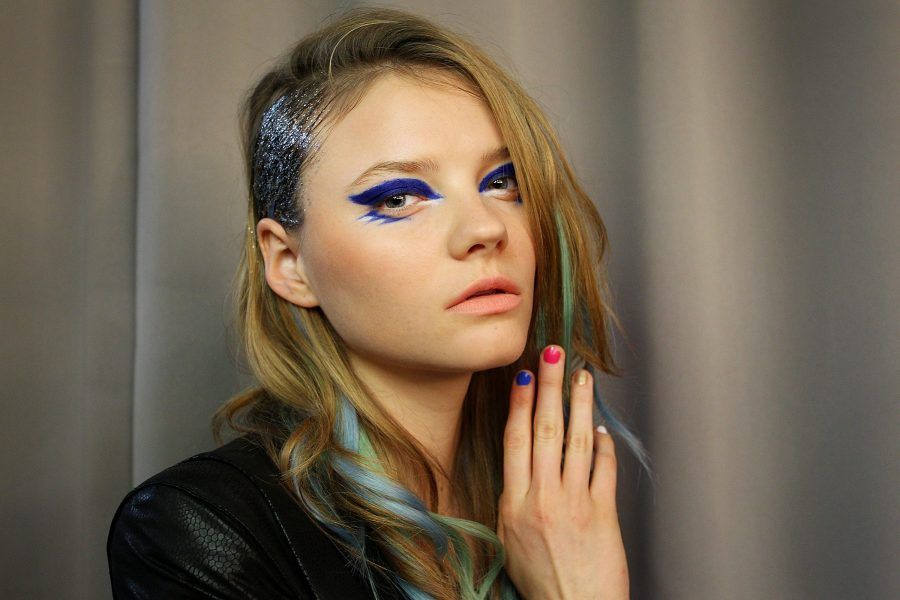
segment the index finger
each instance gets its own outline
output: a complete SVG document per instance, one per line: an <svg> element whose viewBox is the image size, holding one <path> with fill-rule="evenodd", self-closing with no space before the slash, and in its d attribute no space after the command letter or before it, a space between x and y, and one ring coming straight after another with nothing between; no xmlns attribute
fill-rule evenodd
<svg viewBox="0 0 900 600"><path fill-rule="evenodd" d="M510 396L509 414L504 435L503 480L504 492L516 497L524 497L528 491L531 479L532 411L534 392L534 377L529 371L523 370L518 373L512 385Z"/></svg>

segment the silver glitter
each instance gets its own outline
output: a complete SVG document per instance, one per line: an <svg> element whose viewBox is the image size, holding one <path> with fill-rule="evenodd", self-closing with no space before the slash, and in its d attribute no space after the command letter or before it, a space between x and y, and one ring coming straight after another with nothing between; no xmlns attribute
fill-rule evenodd
<svg viewBox="0 0 900 600"><path fill-rule="evenodd" d="M314 131L320 117L321 87L315 86L311 88L293 90L282 96L269 107L262 117L253 155L253 188L256 204L255 208L257 220L267 217L274 219L288 229L301 225L302 218L297 209L299 176L302 164L308 157L310 150L315 148Z"/></svg>

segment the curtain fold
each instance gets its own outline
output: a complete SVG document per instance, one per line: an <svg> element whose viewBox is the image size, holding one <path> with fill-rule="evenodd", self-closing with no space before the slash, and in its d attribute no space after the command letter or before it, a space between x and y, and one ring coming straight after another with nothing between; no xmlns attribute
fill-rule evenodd
<svg viewBox="0 0 900 600"><path fill-rule="evenodd" d="M3 540L0 544L0 596L7 598L101 598L110 595L105 559L105 536L113 511L131 482L131 427L134 327L134 247L136 128L136 12L130 3L97 1L81 3L35 2L6 4L0 23L0 54L3 67L1 160L3 199L0 312L3 433L0 443L0 511Z"/></svg>
<svg viewBox="0 0 900 600"><path fill-rule="evenodd" d="M900 598L897 467L900 334L900 87L897 75L900 11L895 3L658 2L412 1L386 3L429 16L473 37L519 78L555 123L574 169L608 224L612 283L628 338L615 340L625 377L601 381L601 388L648 445L657 472L655 488L620 445L619 507L635 598ZM0 25L3 211L0 262L0 371L2 378L0 597L9 598L109 598L104 539L116 504L133 485L186 456L212 447L211 412L250 381L235 362L228 296L243 233L245 192L238 140L237 109L242 96L271 61L349 2L240 1L7 2Z"/></svg>

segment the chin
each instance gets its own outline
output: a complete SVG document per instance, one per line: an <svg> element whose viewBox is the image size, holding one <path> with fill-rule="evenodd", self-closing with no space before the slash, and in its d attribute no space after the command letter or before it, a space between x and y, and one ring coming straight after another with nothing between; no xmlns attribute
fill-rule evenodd
<svg viewBox="0 0 900 600"><path fill-rule="evenodd" d="M522 355L525 349L526 343L526 338L522 334L521 339L515 340L507 338L500 342L496 342L492 344L485 344L480 346L486 350L476 357L470 353L466 358L477 362L465 365L466 370L475 371L482 371L509 365L517 361Z"/></svg>

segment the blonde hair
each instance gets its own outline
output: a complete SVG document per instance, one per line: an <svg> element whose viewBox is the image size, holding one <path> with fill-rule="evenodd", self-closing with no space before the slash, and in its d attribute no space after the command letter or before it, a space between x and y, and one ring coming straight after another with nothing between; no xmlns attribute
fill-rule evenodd
<svg viewBox="0 0 900 600"><path fill-rule="evenodd" d="M213 418L218 440L224 426L253 436L266 448L298 502L328 530L374 584L376 575L391 579L411 597L457 598L489 592L491 597L516 597L502 573L503 549L495 534L502 475L502 434L506 419L510 383L517 370L536 367L537 353L549 340L566 347L568 372L581 367L619 376L611 349L611 325L620 326L611 306L604 262L607 246L606 228L593 203L577 182L552 129L539 107L504 71L467 39L417 16L391 9L363 8L352 10L298 43L281 63L264 76L243 103L242 130L249 186L248 225L238 276L237 316L247 360L260 385L228 401ZM509 149L532 232L537 262L534 306L525 353L513 364L474 374L464 402L460 442L454 473L444 474L451 480L462 515L472 526L437 516L437 461L386 411L352 369L342 341L320 309L294 306L274 293L266 283L263 259L255 243L255 225L272 199L260 197L259 141L261 124L280 98L315 89L314 131L320 131L350 111L377 77L389 72L468 90L486 102ZM301 162L291 194L298 209L284 222L302 229L303 172L316 155L312 144L307 154L293 157ZM381 460L380 480L373 485L369 477L374 471L353 442L361 430ZM599 411L643 460L643 448L601 401ZM419 504L408 493L415 482L426 482L426 494ZM471 548L460 534L461 529L471 536ZM378 560L367 550L374 544Z"/></svg>

